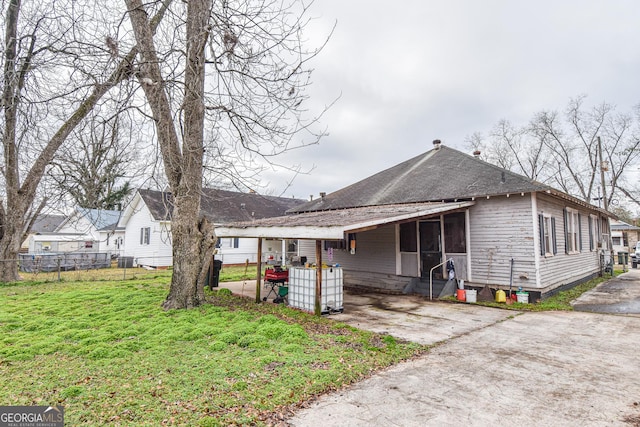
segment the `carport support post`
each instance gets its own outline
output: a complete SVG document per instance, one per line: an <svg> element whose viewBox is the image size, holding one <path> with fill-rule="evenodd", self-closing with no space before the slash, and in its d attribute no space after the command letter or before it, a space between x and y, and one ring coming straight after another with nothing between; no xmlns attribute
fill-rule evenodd
<svg viewBox="0 0 640 427"><path fill-rule="evenodd" d="M256 288L256 303L261 303L261 293L260 295L261 289L261 270L262 248L262 238L258 238L257 249L257 265Z"/></svg>
<svg viewBox="0 0 640 427"><path fill-rule="evenodd" d="M321 316L321 308L322 286L322 243L320 240L316 240L316 278L314 314L317 316Z"/></svg>

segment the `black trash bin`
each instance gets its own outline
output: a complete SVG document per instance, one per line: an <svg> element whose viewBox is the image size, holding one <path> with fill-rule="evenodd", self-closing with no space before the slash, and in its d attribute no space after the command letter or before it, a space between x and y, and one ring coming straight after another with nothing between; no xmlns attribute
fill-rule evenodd
<svg viewBox="0 0 640 427"><path fill-rule="evenodd" d="M221 269L223 264L221 260L216 260L214 259L210 267L206 285L208 285L211 291L215 287L219 287L219 278Z"/></svg>
<svg viewBox="0 0 640 427"><path fill-rule="evenodd" d="M618 264L625 265L629 264L628 263L628 252L618 252Z"/></svg>

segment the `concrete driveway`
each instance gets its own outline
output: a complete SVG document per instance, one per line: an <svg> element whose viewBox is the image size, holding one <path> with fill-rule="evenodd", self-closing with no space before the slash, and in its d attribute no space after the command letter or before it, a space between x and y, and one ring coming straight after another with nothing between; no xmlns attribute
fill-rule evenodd
<svg viewBox="0 0 640 427"><path fill-rule="evenodd" d="M291 426L344 425L353 426L516 426L640 426L640 316L574 312L515 312L472 305L429 301L423 297L370 294L344 294L344 313L330 315L336 320L364 329L389 333L400 338L437 346L421 358L394 366L348 388L321 397L289 420ZM254 297L255 283L242 285L220 284L238 293ZM639 273L635 280L621 278L640 286Z"/></svg>
<svg viewBox="0 0 640 427"><path fill-rule="evenodd" d="M638 354L640 339L640 318L577 312L528 312L451 338L421 358L394 366L345 390L324 396L289 420L292 426L342 425L358 426L640 426L640 358Z"/></svg>
<svg viewBox="0 0 640 427"><path fill-rule="evenodd" d="M635 315L640 315L640 269L631 269L626 273L622 274L606 282L602 283L592 290L585 293L572 303L574 310L605 313L611 313Z"/></svg>

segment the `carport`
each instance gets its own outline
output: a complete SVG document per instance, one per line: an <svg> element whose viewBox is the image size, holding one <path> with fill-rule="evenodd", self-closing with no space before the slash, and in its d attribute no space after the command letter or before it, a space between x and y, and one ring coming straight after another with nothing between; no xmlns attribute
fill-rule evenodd
<svg viewBox="0 0 640 427"><path fill-rule="evenodd" d="M355 251L356 245L355 234L376 229L383 226L436 217L446 213L463 210L473 205L474 201L462 202L435 202L364 207L322 211L316 211L230 224L216 228L216 237L258 238L256 286L256 302L260 302L262 278L262 240L267 238L284 239L311 240L315 241L315 259L317 267L322 265L322 241L347 241L351 250ZM321 315L322 279L322 268L316 268L314 314Z"/></svg>

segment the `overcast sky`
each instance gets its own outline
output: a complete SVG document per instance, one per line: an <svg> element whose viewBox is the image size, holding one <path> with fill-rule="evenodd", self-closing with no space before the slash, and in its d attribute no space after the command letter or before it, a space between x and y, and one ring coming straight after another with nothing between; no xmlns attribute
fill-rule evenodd
<svg viewBox="0 0 640 427"><path fill-rule="evenodd" d="M441 139L444 144L466 152L470 151L464 139L475 132L487 133L501 118L518 125L525 124L537 112L544 110L563 110L570 98L585 94L587 106L604 102L614 104L619 112L630 112L640 101L640 0L517 1L513 0L397 0L393 2L374 0L316 0L311 12L316 19L306 32L312 44L318 44L336 22L336 29L326 48L312 64L313 68L310 108L316 110L340 97L321 120L329 134L316 146L290 153L283 161L316 167L310 174L299 176L284 195L305 199L322 191L329 193L431 149L433 139ZM271 189L277 193L284 189L287 175L266 176Z"/></svg>

